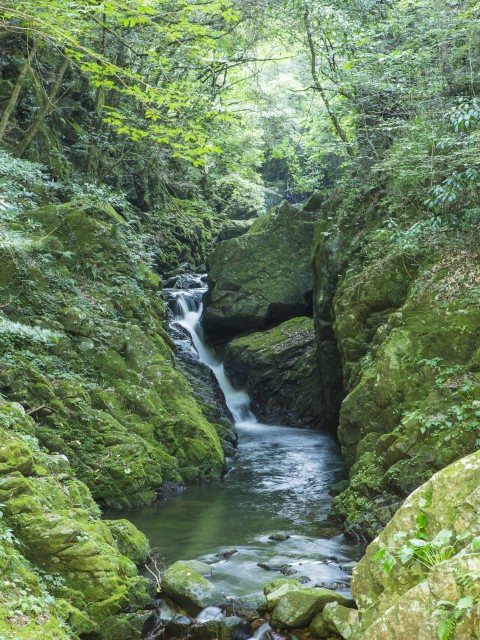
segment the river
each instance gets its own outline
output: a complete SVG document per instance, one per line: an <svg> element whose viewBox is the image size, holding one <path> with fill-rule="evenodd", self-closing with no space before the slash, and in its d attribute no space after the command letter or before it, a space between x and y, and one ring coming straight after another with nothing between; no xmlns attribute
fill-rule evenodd
<svg viewBox="0 0 480 640"><path fill-rule="evenodd" d="M147 535L153 547L158 550L165 567L178 560L198 559L210 564L212 573L209 579L228 595L240 595L259 592L267 581L287 575L298 578L307 586L320 585L347 592L352 564L360 556L361 548L347 541L340 531L326 521L332 500L328 489L345 475L338 447L331 434L319 431L258 423L250 409L248 395L243 391L234 389L224 372L223 365L205 343L200 321L202 312L202 288L191 290L171 290L168 294L174 301L175 322L184 332L173 332L181 349L192 349L197 357L211 368L218 380L235 422L239 437L237 453L230 462L228 475L221 481L191 487L154 506L129 512L128 518ZM124 514L108 514L108 517L124 517ZM192 339L185 340L185 329ZM285 538L274 540L270 536Z"/></svg>

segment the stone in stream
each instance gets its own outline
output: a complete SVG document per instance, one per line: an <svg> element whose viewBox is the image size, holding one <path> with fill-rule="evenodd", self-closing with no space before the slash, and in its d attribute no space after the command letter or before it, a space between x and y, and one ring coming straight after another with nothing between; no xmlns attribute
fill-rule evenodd
<svg viewBox="0 0 480 640"><path fill-rule="evenodd" d="M165 631L168 636L177 637L181 637L189 626L191 625L191 620L186 616L179 614L177 614L166 624Z"/></svg>
<svg viewBox="0 0 480 640"><path fill-rule="evenodd" d="M277 587L274 591L269 592L266 597L268 606L269 609L273 609L277 604L282 597L289 592L301 588L301 584L297 581L294 580L290 581L286 581L282 584Z"/></svg>
<svg viewBox="0 0 480 640"><path fill-rule="evenodd" d="M249 621L252 621L259 618L261 612L267 611L267 598L262 594L253 594L251 595L246 595L237 597L229 601L225 609L227 614L230 615L239 616Z"/></svg>
<svg viewBox="0 0 480 640"><path fill-rule="evenodd" d="M219 619L215 619L204 621L198 621L189 627L185 636L187 640L247 640L252 637L253 633L252 627L248 622L237 616L232 616Z"/></svg>
<svg viewBox="0 0 480 640"><path fill-rule="evenodd" d="M216 557L227 558L235 554L236 553L238 553L238 549L232 548L218 552L216 555L218 556Z"/></svg>
<svg viewBox="0 0 480 640"><path fill-rule="evenodd" d="M327 589L301 588L289 592L280 599L273 612L271 623L274 628L293 628L307 626L317 614L321 612L326 604L330 602L337 602L343 605L352 604L350 599L336 592Z"/></svg>
<svg viewBox="0 0 480 640"><path fill-rule="evenodd" d="M176 563L168 568L162 578L161 584L162 592L174 602L190 613L196 615L202 610L210 606L223 606L226 602L226 598L214 585L201 575L186 565Z"/></svg>
<svg viewBox="0 0 480 640"><path fill-rule="evenodd" d="M173 564L178 564L189 567L189 568L203 576L207 576L207 575L211 576L213 573L211 565L197 560L179 560Z"/></svg>
<svg viewBox="0 0 480 640"><path fill-rule="evenodd" d="M291 537L290 535L283 532L275 532L269 536L269 539L275 541L285 541Z"/></svg>

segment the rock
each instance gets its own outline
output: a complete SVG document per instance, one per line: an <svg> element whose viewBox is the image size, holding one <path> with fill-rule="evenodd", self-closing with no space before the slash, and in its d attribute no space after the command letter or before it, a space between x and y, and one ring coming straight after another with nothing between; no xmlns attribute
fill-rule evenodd
<svg viewBox="0 0 480 640"><path fill-rule="evenodd" d="M313 638L325 639L331 636L331 629L327 626L325 621L323 617L323 612L320 612L314 617L309 626L309 630ZM324 606L330 606L328 604Z"/></svg>
<svg viewBox="0 0 480 640"><path fill-rule="evenodd" d="M287 570L290 568L284 563L277 562L271 561L273 562L263 562L257 563L257 566L264 569L268 571L278 571Z"/></svg>
<svg viewBox="0 0 480 640"><path fill-rule="evenodd" d="M226 612L230 615L239 616L249 621L253 621L259 617L261 613L267 610L267 600L263 594L252 594L250 595L240 596L228 601L226 608Z"/></svg>
<svg viewBox="0 0 480 640"><path fill-rule="evenodd" d="M186 637L189 640L248 640L252 635L252 629L249 623L235 616L201 622L197 622L189 628Z"/></svg>
<svg viewBox="0 0 480 640"><path fill-rule="evenodd" d="M407 496L436 472L475 449L478 431L467 426L475 418L475 407L462 399L454 383L462 378L470 381L470 399L480 398L480 378L471 374L478 348L479 307L472 292L480 275L479 261L471 255L468 259L458 247L450 252L448 260L443 250L432 255L429 243L419 243L415 257L373 250L371 260L366 265L364 252L372 236L379 228L379 219L365 208L354 211L334 201L321 207L325 213L316 227L314 254L314 316L326 417L330 425L339 424L338 433L351 484L334 500L334 514L346 523L347 534L370 541L383 529ZM467 280L463 280L462 269L466 259L471 266ZM462 417L456 418L454 406L463 406ZM351 223L353 217L364 220L356 229Z"/></svg>
<svg viewBox="0 0 480 640"><path fill-rule="evenodd" d="M322 611L325 605L330 602L348 603L349 599L338 593L326 589L304 588L290 591L281 598L273 611L271 622L275 628L293 628L307 626L318 613Z"/></svg>
<svg viewBox="0 0 480 640"><path fill-rule="evenodd" d="M186 616L179 614L172 617L167 623L165 629L166 633L171 636L176 637L182 637L184 633L191 624L191 620Z"/></svg>
<svg viewBox="0 0 480 640"><path fill-rule="evenodd" d="M313 319L300 316L287 321L269 330L253 333L233 339L227 346L224 357L225 370L239 387L247 387L252 400L252 408L259 419L271 423L295 426L318 426L322 423L323 407L318 391L321 386L320 372L317 366L316 346Z"/></svg>
<svg viewBox="0 0 480 640"><path fill-rule="evenodd" d="M201 575L185 565L176 563L168 568L162 578L161 584L162 592L177 604L194 615L198 614L202 609L211 606L222 606L226 603L226 599L224 595L216 589L216 587Z"/></svg>
<svg viewBox="0 0 480 640"><path fill-rule="evenodd" d="M326 604L321 615L322 616L327 628L341 636L345 640L352 640L355 631L358 627L359 614L357 610L340 605L338 602L332 602L327 604Z"/></svg>
<svg viewBox="0 0 480 640"><path fill-rule="evenodd" d="M230 220L223 225L217 237L217 243L226 240L238 237L246 233L251 227L255 221L255 218L244 220Z"/></svg>
<svg viewBox="0 0 480 640"><path fill-rule="evenodd" d="M348 585L344 583L340 582L321 582L314 585L315 588L323 588L335 591L338 590L346 589Z"/></svg>
<svg viewBox="0 0 480 640"><path fill-rule="evenodd" d="M117 520L105 520L103 521L108 527L114 538L120 552L129 557L138 565L143 565L148 562L150 553L150 546L148 540L145 535L136 528L130 521L123 519Z"/></svg>
<svg viewBox="0 0 480 640"><path fill-rule="evenodd" d="M480 553L474 551L471 542L478 531L478 520L480 516L480 451L462 459L439 472L409 496L378 538L369 545L365 555L354 570L352 580L352 593L358 605L361 617L361 625L358 637L362 640L401 640L408 637L436 638L440 618L434 614L441 600L455 602L474 593L457 580L459 575L480 575ZM428 537L432 539L442 530L452 531L459 538L456 555L428 568L415 563L397 563L390 572L384 572L382 560L374 560L375 555L382 549L387 547L394 556L406 540L417 537L417 518L421 513L427 518ZM474 616L465 614L457 626L456 637L468 639L476 637ZM478 594L478 584L474 591Z"/></svg>
<svg viewBox="0 0 480 640"><path fill-rule="evenodd" d="M235 554L238 553L238 549L232 548L218 552L216 555L222 558L226 558L230 557Z"/></svg>
<svg viewBox="0 0 480 640"><path fill-rule="evenodd" d="M314 213L300 211L285 202L257 221L245 235L219 243L207 260L209 289L204 299L205 306L203 320L206 330L213 332L218 330L229 333L264 327L268 323L281 321L310 312L313 281L310 259L314 223L317 217Z"/></svg>
<svg viewBox="0 0 480 640"><path fill-rule="evenodd" d="M276 532L269 536L269 539L275 541L285 541L291 537L290 535L282 532Z"/></svg>
<svg viewBox="0 0 480 640"><path fill-rule="evenodd" d="M289 585L291 589L300 588L301 586L300 582L296 579L280 578L275 580L271 581L264 586L264 593L268 598L268 595L277 590L281 587L285 585Z"/></svg>
<svg viewBox="0 0 480 640"><path fill-rule="evenodd" d="M296 590L301 587L299 582L291 580L293 581L286 582L281 585L273 591L272 591L266 596L268 608L273 609L284 595L290 591Z"/></svg>
<svg viewBox="0 0 480 640"><path fill-rule="evenodd" d="M180 560L173 564L179 564L188 567L194 571L204 576L211 575L213 573L211 565L197 560Z"/></svg>

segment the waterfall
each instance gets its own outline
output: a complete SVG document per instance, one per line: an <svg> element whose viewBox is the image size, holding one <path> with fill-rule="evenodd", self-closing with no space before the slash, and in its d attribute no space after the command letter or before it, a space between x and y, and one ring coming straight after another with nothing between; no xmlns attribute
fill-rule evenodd
<svg viewBox="0 0 480 640"><path fill-rule="evenodd" d="M257 423L256 418L250 408L250 398L245 391L234 388L225 372L223 362L219 360L205 342L204 334L201 324L201 318L203 310L202 297L204 290L199 289L193 291L185 290L174 290L168 291L174 301L173 310L175 322L186 330L190 335L194 346L200 360L209 367L215 376L224 395L226 403L234 419L235 426Z"/></svg>

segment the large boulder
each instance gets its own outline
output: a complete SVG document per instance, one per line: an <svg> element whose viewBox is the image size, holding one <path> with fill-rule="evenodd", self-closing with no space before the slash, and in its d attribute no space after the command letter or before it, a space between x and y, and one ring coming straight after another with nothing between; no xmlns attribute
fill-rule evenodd
<svg viewBox="0 0 480 640"><path fill-rule="evenodd" d="M223 606L226 602L226 598L214 585L201 575L186 565L177 562L167 569L162 578L161 584L162 592L177 604L193 615L197 615L201 610L211 606Z"/></svg>
<svg viewBox="0 0 480 640"><path fill-rule="evenodd" d="M311 313L312 301L313 277L310 260L314 226L317 216L315 212L302 210L287 203L283 203L255 222L247 234L219 243L208 259L209 288L205 298L204 325L208 332L219 331L231 333L258 328L293 317Z"/></svg>
<svg viewBox="0 0 480 640"><path fill-rule="evenodd" d="M318 613L322 611L326 604L330 602L337 602L344 605L351 603L349 599L339 593L327 589L315 588L302 588L289 591L280 599L273 612L271 620L273 628L290 628L303 627L308 625Z"/></svg>
<svg viewBox="0 0 480 640"><path fill-rule="evenodd" d="M236 338L229 343L225 353L225 367L228 374L241 386L247 385L252 401L252 408L260 420L293 426L319 426L322 422L323 407L320 392L320 374L317 364L315 335L312 318L298 317L287 321L272 329Z"/></svg>
<svg viewBox="0 0 480 640"><path fill-rule="evenodd" d="M354 637L360 640L398 640L408 638L420 638L424 640L435 640L441 623L450 617L454 634L442 637L471 640L480 638L480 628L475 604L480 596L480 555L478 544L480 509L480 452L476 452L437 473L408 498L378 538L370 544L364 557L353 572L352 593L360 609L361 625ZM442 531L451 531L451 540L457 539L450 551L451 542L438 548L430 562L401 562L402 548L409 539L419 543L419 526L423 535L432 540Z"/></svg>

